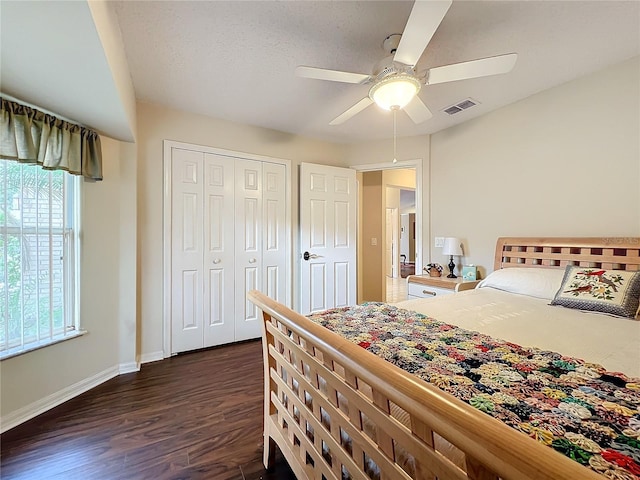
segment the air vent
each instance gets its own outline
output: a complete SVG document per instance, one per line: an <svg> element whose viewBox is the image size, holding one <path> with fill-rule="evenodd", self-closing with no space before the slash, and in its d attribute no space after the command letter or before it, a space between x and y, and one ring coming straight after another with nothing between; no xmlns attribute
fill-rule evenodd
<svg viewBox="0 0 640 480"><path fill-rule="evenodd" d="M443 109L444 112L450 115L453 115L481 103L477 101L470 98L467 99Z"/></svg>

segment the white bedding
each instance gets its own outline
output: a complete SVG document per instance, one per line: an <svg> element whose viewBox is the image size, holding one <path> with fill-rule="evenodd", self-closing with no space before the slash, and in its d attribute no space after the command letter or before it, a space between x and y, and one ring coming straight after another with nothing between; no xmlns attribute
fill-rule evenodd
<svg viewBox="0 0 640 480"><path fill-rule="evenodd" d="M557 306L550 306L548 300L510 293L490 288L481 288L449 295L426 299L417 299L396 303L397 306L423 313L440 321L485 334L524 346L533 346L600 364L611 371L622 372L629 376L640 377L640 321L627 318L620 318L598 313L584 312Z"/></svg>

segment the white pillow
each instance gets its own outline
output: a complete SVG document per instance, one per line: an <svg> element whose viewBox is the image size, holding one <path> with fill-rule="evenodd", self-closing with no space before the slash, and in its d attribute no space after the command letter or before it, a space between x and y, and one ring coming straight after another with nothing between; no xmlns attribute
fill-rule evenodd
<svg viewBox="0 0 640 480"><path fill-rule="evenodd" d="M525 295L543 299L552 300L555 296L562 283L565 270L563 269L532 267L508 267L503 269L497 270L491 273L478 284L477 288L489 287L513 293Z"/></svg>

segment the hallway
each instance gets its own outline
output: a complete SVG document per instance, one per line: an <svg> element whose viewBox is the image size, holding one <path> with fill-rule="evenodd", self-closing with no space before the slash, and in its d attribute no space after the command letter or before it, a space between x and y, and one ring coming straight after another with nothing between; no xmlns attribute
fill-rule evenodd
<svg viewBox="0 0 640 480"><path fill-rule="evenodd" d="M386 276L386 301L389 303L393 303L405 300L407 300L407 279L399 277L393 278Z"/></svg>

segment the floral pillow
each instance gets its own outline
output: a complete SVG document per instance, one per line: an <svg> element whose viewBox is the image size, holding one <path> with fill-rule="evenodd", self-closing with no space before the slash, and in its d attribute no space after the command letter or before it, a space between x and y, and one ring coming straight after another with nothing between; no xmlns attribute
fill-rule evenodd
<svg viewBox="0 0 640 480"><path fill-rule="evenodd" d="M640 299L640 271L634 272L619 270L605 270L594 268L588 268L576 266L567 266L561 286L550 304L588 311L594 311L624 317L634 318L638 311Z"/></svg>

